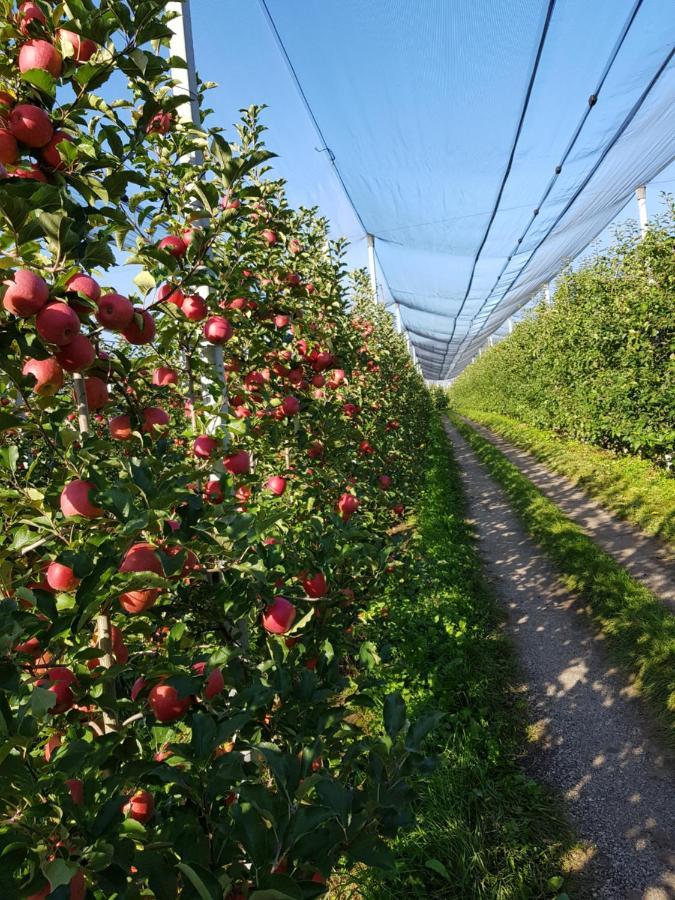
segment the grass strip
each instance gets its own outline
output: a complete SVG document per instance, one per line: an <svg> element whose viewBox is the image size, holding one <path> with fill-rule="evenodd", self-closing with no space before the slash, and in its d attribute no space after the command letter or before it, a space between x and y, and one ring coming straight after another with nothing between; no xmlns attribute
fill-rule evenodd
<svg viewBox="0 0 675 900"><path fill-rule="evenodd" d="M370 637L377 642L381 658L382 693L401 691L412 720L435 708L444 711L445 719L429 740L428 752L441 757L438 767L413 787L420 793L416 825L398 836L393 847L397 862L396 872L354 875L356 882L339 895L377 900L407 897L507 900L556 896L562 884L563 856L573 843L556 802L540 785L525 775L518 764L527 739L523 701L514 688L518 675L511 644L501 631L502 613L484 581L472 531L466 523L458 469L439 421L432 424L426 487L417 520L417 561L401 570L386 595L369 611Z"/></svg>
<svg viewBox="0 0 675 900"><path fill-rule="evenodd" d="M534 486L495 446L451 413L451 420L505 491L528 532L556 566L564 583L587 603L588 611L606 639L606 646L611 655L634 679L636 685L650 703L668 742L673 743L675 719L675 616L646 588L637 582Z"/></svg>
<svg viewBox="0 0 675 900"><path fill-rule="evenodd" d="M675 543L675 478L649 461L634 456L622 455L563 437L555 433L532 426L503 415L462 407L459 412L504 438L520 449L527 451L552 470L568 478L618 516L634 524L646 533L657 536L668 542Z"/></svg>

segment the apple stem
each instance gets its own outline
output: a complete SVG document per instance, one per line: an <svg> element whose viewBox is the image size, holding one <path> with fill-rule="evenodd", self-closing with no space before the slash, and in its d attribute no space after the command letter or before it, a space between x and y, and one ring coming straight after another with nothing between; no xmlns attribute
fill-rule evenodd
<svg viewBox="0 0 675 900"><path fill-rule="evenodd" d="M106 669L110 669L114 662L112 654L112 635L110 617L106 614L99 614L96 620L97 637L98 647L100 651L100 665ZM88 434L90 430L90 419L84 379L81 373L73 373L74 390L77 409L79 431L81 435ZM109 733L117 730L117 723L115 717L109 712L103 709L103 733ZM115 702L115 688L112 682L104 682L103 700L111 704Z"/></svg>

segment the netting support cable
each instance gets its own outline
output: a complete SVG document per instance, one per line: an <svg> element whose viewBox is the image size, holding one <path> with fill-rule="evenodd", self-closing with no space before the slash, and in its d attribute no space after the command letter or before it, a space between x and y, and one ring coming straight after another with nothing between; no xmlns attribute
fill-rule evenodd
<svg viewBox="0 0 675 900"><path fill-rule="evenodd" d="M464 340L453 357L458 359L466 342L470 339L472 327L495 292L511 261L517 253L553 189L565 165L579 138L591 112L596 105L601 91L640 9L643 4L643 0L636 0L627 18L607 60L596 85L588 100L580 119L544 191L532 213L529 221L503 265L494 284L477 311L472 318Z"/></svg>
<svg viewBox="0 0 675 900"><path fill-rule="evenodd" d="M456 330L457 324L467 302L473 283L478 263L498 211L505 188L512 168L528 109L555 6L556 0L549 1L535 57L522 106L514 138L492 211L481 241L475 254L469 279L465 293L459 308L454 317L452 333L447 343L442 361L438 367L439 375L442 375L445 364Z"/></svg>
<svg viewBox="0 0 675 900"><path fill-rule="evenodd" d="M533 249L526 260L510 282L501 298L508 296L538 251L560 223L583 192L610 152L632 122L656 84L667 68L675 54L675 48L672 48L664 59L646 87L633 105L621 124L573 195L568 201L549 228Z"/></svg>

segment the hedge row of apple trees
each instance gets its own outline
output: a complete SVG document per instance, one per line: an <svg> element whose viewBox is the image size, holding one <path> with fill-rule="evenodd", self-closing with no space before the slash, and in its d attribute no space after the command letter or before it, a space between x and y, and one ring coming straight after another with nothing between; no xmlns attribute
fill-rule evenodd
<svg viewBox="0 0 675 900"><path fill-rule="evenodd" d="M408 775L425 765L422 742L434 719L410 725L398 696L385 698L382 730L361 727L377 678L377 649L363 638L359 613L403 560L408 515L417 490L430 401L386 312L362 300L350 308L344 292L343 243L328 241L325 222L312 211L289 209L281 184L268 178L257 108L244 111L236 142L184 120L173 87L165 0L35 0L19 6L0 0L0 267L0 458L3 529L0 544L0 875L2 897L302 898L323 895L329 875L341 866L392 864L386 841L409 817ZM122 257L138 265L132 297L115 285Z"/></svg>
<svg viewBox="0 0 675 900"><path fill-rule="evenodd" d="M567 270L557 282L553 305L543 304L510 335L465 370L451 387L451 402L464 412L478 411L506 415L526 423L621 452L630 452L665 465L675 446L675 324L673 248L675 213L671 202L670 214L654 223L643 240L637 231L622 235L613 246L587 260L581 267Z"/></svg>

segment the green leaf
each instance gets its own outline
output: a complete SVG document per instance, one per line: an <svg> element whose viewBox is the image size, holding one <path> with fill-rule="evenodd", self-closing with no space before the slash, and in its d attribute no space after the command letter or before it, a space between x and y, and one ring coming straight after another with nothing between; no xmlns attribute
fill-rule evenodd
<svg viewBox="0 0 675 900"><path fill-rule="evenodd" d="M38 88L41 92L50 97L54 98L56 94L56 82L52 75L47 70L37 68L25 71L21 75L21 80Z"/></svg>
<svg viewBox="0 0 675 900"><path fill-rule="evenodd" d="M8 445L0 448L0 464L9 469L13 474L16 470L16 466L19 458L19 450L17 446L13 445Z"/></svg>
<svg viewBox="0 0 675 900"><path fill-rule="evenodd" d="M55 859L51 861L44 861L41 866L42 871L44 875L48 880L52 891L56 890L59 886L69 885L71 880L78 870L77 863L70 863L62 859Z"/></svg>
<svg viewBox="0 0 675 900"><path fill-rule="evenodd" d="M296 900L297 895L291 895L275 889L264 889L260 890L256 890L249 896L250 900Z"/></svg>
<svg viewBox="0 0 675 900"><path fill-rule="evenodd" d="M22 426L28 423L22 418L9 412L0 411L0 431L11 429Z"/></svg>
<svg viewBox="0 0 675 900"><path fill-rule="evenodd" d="M39 687L34 687L31 692L30 699L31 710L34 716L39 719L43 718L48 711L54 706L57 700L56 696L52 691Z"/></svg>
<svg viewBox="0 0 675 900"><path fill-rule="evenodd" d="M406 709L404 701L399 693L392 693L385 696L384 707L384 721L386 732L393 741L403 728L406 721Z"/></svg>
<svg viewBox="0 0 675 900"><path fill-rule="evenodd" d="M197 892L202 900L221 900L222 894L222 890L220 886L213 876L209 872L201 871L199 875L194 867L182 862L178 862L177 867L185 876L190 882ZM206 885L205 880L210 881L210 888Z"/></svg>
<svg viewBox="0 0 675 900"><path fill-rule="evenodd" d="M449 881L450 879L450 875L445 867L439 860L435 859L431 859L425 861L425 866L440 875L444 878Z"/></svg>
<svg viewBox="0 0 675 900"><path fill-rule="evenodd" d="M147 270L141 270L133 279L134 282L139 288L143 294L149 294L156 286L156 282L152 275Z"/></svg>

